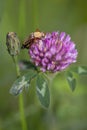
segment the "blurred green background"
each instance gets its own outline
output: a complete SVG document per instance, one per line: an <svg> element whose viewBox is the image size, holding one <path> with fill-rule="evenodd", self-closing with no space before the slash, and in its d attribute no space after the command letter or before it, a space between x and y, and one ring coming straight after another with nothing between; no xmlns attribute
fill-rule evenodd
<svg viewBox="0 0 87 130"><path fill-rule="evenodd" d="M17 33L22 42L26 37L31 32L35 31L36 27L43 31L49 32L50 31L58 31L56 30L64 31L71 35L72 38L75 42L79 52L78 56L78 60L76 64L81 65L87 65L87 0L0 0L0 130L21 130L20 116L19 115L18 97L15 97L9 94L9 90L12 84L16 78L15 66L12 60L7 51L6 44L5 46L6 40L6 36L7 32L13 31ZM77 87L75 91L71 92L67 82L64 77L63 72L54 79L50 88L51 96L51 102L50 106L48 110L44 110L40 105L37 98L35 91L34 82L32 85L32 89L28 93L24 92L24 99L25 111L28 128L28 130L87 130L87 77L85 76L80 77L76 76L77 78ZM23 50L18 58L23 59L28 59L28 55L27 50Z"/></svg>

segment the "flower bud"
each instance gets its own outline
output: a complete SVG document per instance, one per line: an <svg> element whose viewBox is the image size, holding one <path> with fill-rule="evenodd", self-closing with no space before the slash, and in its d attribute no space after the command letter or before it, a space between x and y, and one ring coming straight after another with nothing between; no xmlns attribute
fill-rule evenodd
<svg viewBox="0 0 87 130"><path fill-rule="evenodd" d="M20 52L20 42L18 38L16 33L14 32L9 32L8 34L7 32L6 41L7 49L9 53L11 56L15 56L19 54Z"/></svg>

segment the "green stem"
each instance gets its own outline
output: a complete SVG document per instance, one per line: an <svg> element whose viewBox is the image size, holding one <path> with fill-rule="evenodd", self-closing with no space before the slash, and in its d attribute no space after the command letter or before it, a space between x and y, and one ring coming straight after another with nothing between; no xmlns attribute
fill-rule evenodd
<svg viewBox="0 0 87 130"><path fill-rule="evenodd" d="M18 64L18 60L17 56L13 56L13 60L15 64L16 69L17 77L20 77L21 74L20 73L19 65Z"/></svg>
<svg viewBox="0 0 87 130"><path fill-rule="evenodd" d="M24 108L23 98L23 94L21 93L19 96L19 104L20 116L22 128L22 130L27 130L27 126L25 117ZM15 64L17 75L17 77L20 77L21 73L20 75L20 68L19 68L17 56L13 57L13 59Z"/></svg>
<svg viewBox="0 0 87 130"><path fill-rule="evenodd" d="M19 104L20 114L22 127L22 130L27 130L27 126L25 116L24 109L23 98L23 94L21 93L19 97Z"/></svg>

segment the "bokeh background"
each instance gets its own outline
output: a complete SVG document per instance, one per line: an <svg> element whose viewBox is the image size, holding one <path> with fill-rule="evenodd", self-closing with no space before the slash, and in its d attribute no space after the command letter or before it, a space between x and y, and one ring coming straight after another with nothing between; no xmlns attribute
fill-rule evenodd
<svg viewBox="0 0 87 130"><path fill-rule="evenodd" d="M21 130L20 116L19 113L18 97L15 97L9 94L9 90L12 84L16 78L15 66L10 56L7 51L6 44L5 46L6 40L6 36L7 32L13 31L17 33L22 43L25 38L32 32L37 28L43 31L49 32L50 31L64 31L71 35L72 38L75 42L79 53L78 58L77 65L87 65L87 0L0 0L0 130ZM63 73L62 73L58 75L54 79L50 88L51 96L51 102L50 106L48 110L43 109L38 101L35 91L35 87L34 84L29 92L24 92L24 100L25 112L28 128L28 130L87 130L87 76L76 76L77 80L77 86L74 92L71 91L65 78ZM28 55L27 50L23 50L18 58L23 59L28 59Z"/></svg>

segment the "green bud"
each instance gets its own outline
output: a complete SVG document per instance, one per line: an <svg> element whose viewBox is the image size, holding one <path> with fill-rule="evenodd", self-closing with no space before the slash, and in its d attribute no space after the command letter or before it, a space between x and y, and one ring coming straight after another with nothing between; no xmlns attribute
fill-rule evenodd
<svg viewBox="0 0 87 130"><path fill-rule="evenodd" d="M6 41L7 49L9 53L11 56L15 56L19 54L20 52L20 42L18 38L16 33L14 32L9 32L8 34L7 32Z"/></svg>

